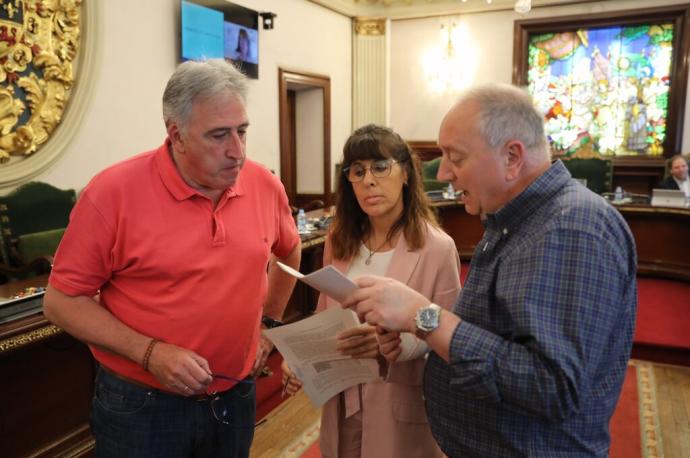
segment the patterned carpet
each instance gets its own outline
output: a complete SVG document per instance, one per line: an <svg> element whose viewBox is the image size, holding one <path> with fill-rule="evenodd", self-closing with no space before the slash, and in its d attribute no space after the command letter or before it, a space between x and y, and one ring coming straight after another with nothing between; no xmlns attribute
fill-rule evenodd
<svg viewBox="0 0 690 458"><path fill-rule="evenodd" d="M631 360L630 364L635 366L637 370L637 383L639 403L639 411L642 454L643 458L660 458L664 456L661 436L660 423L658 413L656 394L656 384L654 374L653 364L648 362Z"/></svg>
<svg viewBox="0 0 690 458"><path fill-rule="evenodd" d="M611 422L612 444L610 458L664 458L656 395L656 385L653 364L648 362L636 360L629 360L630 367L619 403ZM280 458L320 458L317 441L318 439L320 422L317 421L311 425L281 453ZM638 437L631 436L632 434L639 435Z"/></svg>
<svg viewBox="0 0 690 458"><path fill-rule="evenodd" d="M321 453L318 453L318 445L310 449L318 440L320 427L320 420L318 420L308 427L301 435L301 436L288 446L278 458L300 458L298 457L308 458L311 456L319 457Z"/></svg>

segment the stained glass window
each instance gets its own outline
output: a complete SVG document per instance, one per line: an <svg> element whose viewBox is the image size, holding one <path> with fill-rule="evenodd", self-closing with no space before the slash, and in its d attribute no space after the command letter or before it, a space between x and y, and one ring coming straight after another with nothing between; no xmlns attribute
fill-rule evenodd
<svg viewBox="0 0 690 458"><path fill-rule="evenodd" d="M546 129L555 154L569 155L586 145L603 155L612 156L644 155L657 156L663 155L668 122L669 94L673 53L674 23L665 23L597 28L584 28L569 32L532 34L529 38L527 84L535 102L545 115Z"/></svg>

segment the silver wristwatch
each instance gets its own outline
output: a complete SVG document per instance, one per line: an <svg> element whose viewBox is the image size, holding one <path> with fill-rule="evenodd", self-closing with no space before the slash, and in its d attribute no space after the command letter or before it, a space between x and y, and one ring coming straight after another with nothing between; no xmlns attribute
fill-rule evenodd
<svg viewBox="0 0 690 458"><path fill-rule="evenodd" d="M415 331L415 335L419 338L423 340L434 330L439 327L439 320L441 312L441 307L436 304L432 303L428 306L420 309L416 312L415 323L416 327Z"/></svg>

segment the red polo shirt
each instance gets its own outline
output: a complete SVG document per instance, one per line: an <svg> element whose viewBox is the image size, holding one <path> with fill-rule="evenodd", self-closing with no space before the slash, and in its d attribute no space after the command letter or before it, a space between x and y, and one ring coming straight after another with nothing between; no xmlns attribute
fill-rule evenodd
<svg viewBox="0 0 690 458"><path fill-rule="evenodd" d="M299 241L282 182L263 167L247 159L235 185L226 191L214 210L212 201L184 183L171 158L167 141L162 147L116 164L95 176L82 193L71 215L70 222L56 254L50 281L52 286L70 296L92 296L100 292L100 303L126 325L145 335L192 350L208 360L212 371L242 379L249 374L254 361L259 332L259 323L267 290L267 263L272 252L279 257L287 256ZM138 364L95 347L90 347L96 359L115 372L149 385L160 387L156 379ZM230 387L232 383L216 379L210 389L220 391Z"/></svg>

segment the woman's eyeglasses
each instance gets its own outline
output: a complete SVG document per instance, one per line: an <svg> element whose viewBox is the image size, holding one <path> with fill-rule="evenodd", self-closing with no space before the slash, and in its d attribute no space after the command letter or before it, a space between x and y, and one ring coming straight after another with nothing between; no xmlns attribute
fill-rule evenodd
<svg viewBox="0 0 690 458"><path fill-rule="evenodd" d="M370 171L373 176L377 178L383 178L388 177L391 173L393 165L402 162L391 159L385 159L372 162L369 168L359 163L355 163L343 169L343 172L349 181L353 183L362 181L366 175L366 171Z"/></svg>

